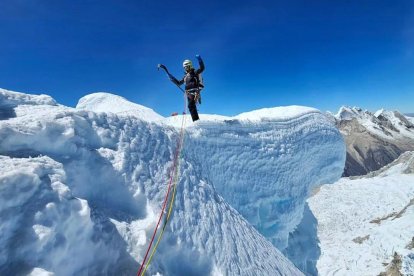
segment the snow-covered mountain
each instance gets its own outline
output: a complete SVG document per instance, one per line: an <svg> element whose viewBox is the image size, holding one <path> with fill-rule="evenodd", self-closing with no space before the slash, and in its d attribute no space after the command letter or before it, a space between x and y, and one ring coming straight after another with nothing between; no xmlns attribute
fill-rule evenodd
<svg viewBox="0 0 414 276"><path fill-rule="evenodd" d="M343 135L347 146L347 155L344 176L357 175L363 175L371 171L377 170L395 160L402 152L414 150L414 124L406 117L397 111L392 111L380 110L374 113L355 107L341 107L338 113L332 117L340 131Z"/></svg>
<svg viewBox="0 0 414 276"><path fill-rule="evenodd" d="M89 95L80 100L77 109L57 104L52 98L0 90L0 229L2 234L0 238L0 275L24 274L43 275L50 273L57 275L130 275L137 272L157 221L167 187L182 117L163 118L150 109L128 102L116 95L100 93ZM201 121L194 123L186 116L184 147L180 159L180 175L173 215L160 246L148 271L148 275L159 273L163 275L301 275L300 271L277 249L289 251L289 235L301 224L306 200L315 185L336 181L341 175L345 161L345 147L342 136L326 116L311 108L294 106L259 110L232 117L200 114Z"/></svg>
<svg viewBox="0 0 414 276"><path fill-rule="evenodd" d="M308 200L310 208L316 218L318 224L317 231L321 254L316 266L320 275L378 275L383 272L381 275L414 275L414 152L405 152L398 159L381 169L364 176L348 178L343 178L332 185L325 185L312 197Z"/></svg>

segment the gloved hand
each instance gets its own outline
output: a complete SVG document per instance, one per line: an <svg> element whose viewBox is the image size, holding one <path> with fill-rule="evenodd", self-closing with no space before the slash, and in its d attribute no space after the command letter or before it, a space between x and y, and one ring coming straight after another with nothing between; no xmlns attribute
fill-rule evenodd
<svg viewBox="0 0 414 276"><path fill-rule="evenodd" d="M201 56L197 54L195 57L196 57L199 62L201 60Z"/></svg>

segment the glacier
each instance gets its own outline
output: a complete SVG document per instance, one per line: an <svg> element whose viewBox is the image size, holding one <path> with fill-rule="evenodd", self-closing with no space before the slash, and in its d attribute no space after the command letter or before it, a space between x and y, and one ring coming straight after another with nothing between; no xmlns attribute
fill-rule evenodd
<svg viewBox="0 0 414 276"><path fill-rule="evenodd" d="M337 181L342 174L345 161L345 146L342 136L329 119L316 109L298 106L270 108L247 112L233 117L200 114L201 121L193 123L187 115L165 118L150 109L109 93L94 93L81 98L76 108L63 106L47 95L33 95L0 89L0 214L2 235L0 245L3 254L0 258L0 274L65 275L130 275L136 273L143 258L159 214L165 193L182 120L186 122L184 147L180 159L180 176L174 212L163 239L148 271L149 275L301 275L301 271L279 251L289 250L289 237L301 223L306 205L306 200L316 185ZM301 269L298 255L292 261Z"/></svg>

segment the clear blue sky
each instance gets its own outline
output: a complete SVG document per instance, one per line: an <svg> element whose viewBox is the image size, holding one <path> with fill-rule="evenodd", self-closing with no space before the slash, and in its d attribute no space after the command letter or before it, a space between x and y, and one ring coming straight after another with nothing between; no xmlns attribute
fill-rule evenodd
<svg viewBox="0 0 414 276"><path fill-rule="evenodd" d="M175 76L182 77L182 61L187 58L194 59L194 54L201 54L207 67L204 76L206 88L203 94L203 103L200 107L201 112L231 115L259 108L293 104L310 106L325 110L337 111L341 105L359 106L373 111L382 107L414 113L414 0L301 1L244 1L240 0L222 1L211 0L171 1L137 0L130 1L86 0L59 1L53 0L2 0L0 5L0 88L18 91L49 94L64 105L75 106L79 98L88 93L100 91L112 92L149 107L163 115L182 110L182 98L180 93L156 67L159 62L165 64Z"/></svg>

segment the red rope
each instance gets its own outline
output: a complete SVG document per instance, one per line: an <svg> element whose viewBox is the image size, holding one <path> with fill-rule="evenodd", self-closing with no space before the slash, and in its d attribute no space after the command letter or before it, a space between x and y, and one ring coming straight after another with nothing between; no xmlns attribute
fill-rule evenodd
<svg viewBox="0 0 414 276"><path fill-rule="evenodd" d="M179 151L179 147L177 147L176 152L174 157L173 170L172 169L170 178L167 192L159 218L150 243L147 250L143 261L140 267L139 271L137 275L139 276L141 273L149 253L151 247L155 237L165 209L167 202L168 197L172 186L172 181L176 165L177 158Z"/></svg>
<svg viewBox="0 0 414 276"><path fill-rule="evenodd" d="M168 198L171 188L175 170L177 165L178 157L178 156L180 152L181 144L180 146L181 141L181 137L184 132L182 128L181 131L179 139L177 142L176 152L175 152L173 164L173 169L172 169L168 187L167 193L163 203L163 206L155 229L145 255L144 259L141 264L140 268L137 274L139 276L140 276L141 273L144 267L144 265L148 256L148 254L152 246L155 237L158 230L159 225L164 214L164 211L167 204ZM183 121L184 119L185 110L184 108L183 117ZM186 102L185 100L184 107L185 109L185 104Z"/></svg>

